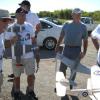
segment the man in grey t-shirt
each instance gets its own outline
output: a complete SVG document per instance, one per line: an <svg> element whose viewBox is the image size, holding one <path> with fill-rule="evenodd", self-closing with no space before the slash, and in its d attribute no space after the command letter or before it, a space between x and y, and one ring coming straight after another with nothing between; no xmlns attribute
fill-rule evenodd
<svg viewBox="0 0 100 100"><path fill-rule="evenodd" d="M78 61L79 64L81 58L82 59L85 55L87 50L88 42L88 35L86 27L80 20L81 15L82 11L78 8L75 8L72 12L72 16L73 20L72 22L68 24L68 23L65 24L62 29L61 34L60 36L56 47L55 50L57 53L59 50L59 46L64 38L64 42L65 46L63 51L63 55L66 57L75 61ZM65 66L62 62L60 66L60 71L62 71L66 77L66 72L67 66ZM73 80L74 82L76 75L76 73L75 73L71 80ZM72 85L70 85L70 89L72 89ZM83 50L81 50L81 48L83 45ZM71 72L72 74L72 69Z"/></svg>

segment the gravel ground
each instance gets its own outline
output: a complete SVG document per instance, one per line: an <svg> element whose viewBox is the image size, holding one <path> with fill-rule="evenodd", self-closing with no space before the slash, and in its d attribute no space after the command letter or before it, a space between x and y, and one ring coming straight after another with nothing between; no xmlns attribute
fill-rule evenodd
<svg viewBox="0 0 100 100"><path fill-rule="evenodd" d="M73 93L69 91L67 91L67 95L64 97L63 98L57 97L55 93L54 94L55 82L55 58L54 60L55 55L54 51L48 51L44 49L41 49L41 57L40 68L38 72L37 74L36 72L36 74L35 91L38 96L39 100L90 100L89 97L83 98L85 97L82 97L81 93ZM11 61L12 60L4 59L4 83L2 89L2 91L0 95L0 100L12 100L10 93L12 85L12 83L11 82L7 82L8 78L8 74L10 74L12 72L11 67ZM81 62L83 63L81 64L84 64L89 67L95 64L96 60L96 51L92 43L90 37L89 39L89 45L87 53L85 57ZM75 88L86 88L87 78L91 76L85 74L79 73L77 73L76 81L77 81L78 86ZM24 73L21 77L21 89L25 95L25 93L27 84L26 81L26 76ZM27 97L23 97L23 100L29 100L25 98ZM69 75L69 70L67 71L68 73Z"/></svg>

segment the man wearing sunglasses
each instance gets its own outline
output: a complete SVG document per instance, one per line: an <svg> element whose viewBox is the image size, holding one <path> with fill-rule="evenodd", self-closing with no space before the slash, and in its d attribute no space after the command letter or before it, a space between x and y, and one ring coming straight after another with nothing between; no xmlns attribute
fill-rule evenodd
<svg viewBox="0 0 100 100"><path fill-rule="evenodd" d="M35 28L35 38L37 41L37 35L41 28L41 25L38 17L37 14L32 12L30 8L31 8L31 5L29 1L28 0L24 0L19 4L21 8L28 12L26 15L26 20L25 21L31 24L32 24L33 28L34 30ZM36 41L33 45L34 50L33 48L34 56L35 56L37 65L36 72L38 71L40 59L39 46L38 48L37 43ZM15 76L13 74L9 74L11 75L8 75L8 77L12 77L11 78ZM35 79L35 77L33 74L33 79ZM34 88L34 81L33 83L33 90ZM11 95L13 92L12 90L12 92Z"/></svg>
<svg viewBox="0 0 100 100"><path fill-rule="evenodd" d="M31 8L31 5L29 1L28 0L24 0L19 4L21 8L22 8L29 13L26 14L26 22L29 22L31 25L32 23L32 25L35 30L35 38L37 41L37 35L41 28L41 25L38 17L37 14L32 12L30 8ZM37 43L35 43L33 44L34 52L37 64L37 68L39 65L40 58L39 55L39 46L38 48ZM37 70L38 72L38 67Z"/></svg>
<svg viewBox="0 0 100 100"><path fill-rule="evenodd" d="M35 31L32 26L32 25L26 22L25 21L26 17L26 13L27 13L24 9L20 8L19 7L16 11L16 20L17 18L16 22L9 26L8 29L9 36L6 36L6 40L9 39L7 40L12 40L14 37L14 41L12 41L12 67L14 75L14 99L17 100L21 100L20 83L20 77L21 75L24 71L24 69L27 75L28 89L28 90L27 94L29 98L29 100L37 100L37 96L36 98L33 88L33 83L35 79L33 79L34 72L35 72L34 56L31 46L32 48L32 45L35 41ZM17 57L19 57L18 60L20 61L17 61Z"/></svg>
<svg viewBox="0 0 100 100"><path fill-rule="evenodd" d="M3 62L3 58L4 46L4 33L8 25L11 20L10 15L9 17L9 12L6 10L0 9L0 91L1 93L1 88L3 81L2 68L3 64L2 66Z"/></svg>

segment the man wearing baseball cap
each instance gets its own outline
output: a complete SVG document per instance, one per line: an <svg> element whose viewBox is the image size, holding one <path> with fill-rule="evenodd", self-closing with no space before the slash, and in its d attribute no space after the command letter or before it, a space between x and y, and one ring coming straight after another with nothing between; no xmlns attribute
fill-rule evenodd
<svg viewBox="0 0 100 100"><path fill-rule="evenodd" d="M36 42L35 41L35 31L30 23L26 22L25 22L27 10L26 12L24 9L20 8L18 8L15 13L16 15L16 19L17 19L15 23L14 23L8 27L9 37L6 36L6 40L12 40L12 38L16 37L16 41L15 39L12 43L12 67L14 75L14 89L13 87L14 91L13 90L14 94L14 99L17 100L21 100L21 96L20 93L21 95L20 86L20 78L21 74L25 71L27 75L27 79L28 87L27 85L29 92L28 90L27 94L29 98L29 100L37 100L37 96L36 98L33 88L33 80L34 82L33 76L35 71L34 56L33 52L31 46L32 48L32 43ZM17 60L16 56L19 55L20 57L20 64L18 64L16 60ZM17 49L21 47L23 49Z"/></svg>
<svg viewBox="0 0 100 100"><path fill-rule="evenodd" d="M30 10L31 6L30 2L27 0L22 1L19 5L22 7L20 8L22 8L27 11L28 11L28 14L26 14L26 22L29 22L31 25L32 23L32 25L35 30L35 38L37 41L37 35L41 28L41 25L38 17L36 13L34 13ZM39 60L40 62L39 52L39 48L37 44L37 42L33 44L34 51L32 52L34 52L37 64L37 68L38 70Z"/></svg>
<svg viewBox="0 0 100 100"><path fill-rule="evenodd" d="M3 81L2 69L3 63L3 59L4 45L4 33L8 25L11 20L11 16L10 18L8 10L6 10L0 9L0 91L1 93L1 88Z"/></svg>
<svg viewBox="0 0 100 100"><path fill-rule="evenodd" d="M32 24L34 29L35 29L36 32L39 32L41 27L39 19L36 13L34 13L30 10L31 6L30 2L27 0L22 1L19 5L22 7L20 8L22 8L27 11L28 11L28 14L26 14L26 22L28 22Z"/></svg>
<svg viewBox="0 0 100 100"><path fill-rule="evenodd" d="M76 14L81 14L82 12L82 10L78 8L76 8L72 10L72 15L73 13Z"/></svg>
<svg viewBox="0 0 100 100"><path fill-rule="evenodd" d="M39 67L40 57L39 48L37 44L37 35L39 32L41 28L41 24L40 23L39 18L36 13L32 12L30 8L31 8L31 5L29 1L28 0L23 0L20 4L19 3L20 7L29 12L26 14L26 22L29 22L31 25L32 23L32 25L35 30L35 35L36 43L33 44L33 48L35 48L33 50L35 57L37 65L37 70L36 70L37 72ZM33 81L33 88L34 90L34 85L35 81ZM34 80L35 78L35 76L33 75Z"/></svg>
<svg viewBox="0 0 100 100"><path fill-rule="evenodd" d="M64 42L65 46L63 51L63 55L68 58L75 61L76 63L73 69L74 70L71 70L71 74L70 79L72 81L74 81L76 76L76 72L74 71L72 71L77 69L77 66L80 61L85 55L87 50L88 42L88 35L86 26L80 21L80 17L81 17L82 10L78 9L80 8L76 8L72 10L72 15L73 21L70 23L65 23L65 24L62 29L61 34L59 39L55 50L56 50L57 53L59 50L59 46L61 43L64 37ZM65 66L62 62L60 66L60 72L61 70L64 74L66 78L66 72L67 66ZM70 85L70 89L74 88L72 87L74 86ZM83 49L80 48L83 47Z"/></svg>

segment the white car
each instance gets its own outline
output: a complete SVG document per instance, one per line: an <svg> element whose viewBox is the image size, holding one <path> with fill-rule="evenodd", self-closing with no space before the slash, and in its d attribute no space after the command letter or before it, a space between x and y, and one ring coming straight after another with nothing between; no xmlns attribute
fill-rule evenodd
<svg viewBox="0 0 100 100"><path fill-rule="evenodd" d="M38 46L43 46L49 50L50 50L54 49L59 38L61 32L62 26L63 25L57 25L52 22L48 21L44 19L40 18L41 26L42 26L41 30L38 34L37 37L37 42Z"/></svg>

